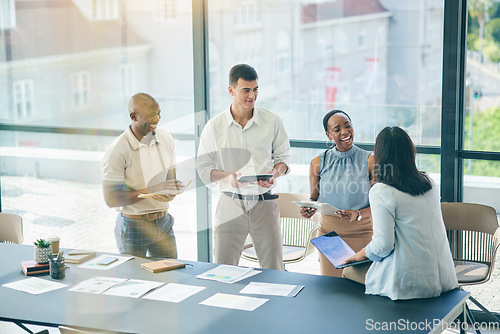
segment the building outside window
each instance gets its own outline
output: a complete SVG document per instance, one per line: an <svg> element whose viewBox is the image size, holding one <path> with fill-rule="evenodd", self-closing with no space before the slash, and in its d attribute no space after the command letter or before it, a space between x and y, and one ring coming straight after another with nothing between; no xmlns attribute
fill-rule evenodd
<svg viewBox="0 0 500 334"><path fill-rule="evenodd" d="M177 0L155 0L156 4L156 9L155 7L154 13L155 17L162 20L176 18L178 15L177 10L178 12Z"/></svg>
<svg viewBox="0 0 500 334"><path fill-rule="evenodd" d="M14 96L15 114L18 119L26 119L33 116L34 97L34 93L33 80L22 80L14 82L13 86Z"/></svg>
<svg viewBox="0 0 500 334"><path fill-rule="evenodd" d="M236 14L234 18L235 26L240 27L259 25L261 23L263 12L260 10L261 8L260 0L255 1L253 0L236 0L234 2L236 10Z"/></svg>
<svg viewBox="0 0 500 334"><path fill-rule="evenodd" d="M71 75L72 100L74 107L82 107L88 105L90 101L90 73L86 71L75 73Z"/></svg>
<svg viewBox="0 0 500 334"><path fill-rule="evenodd" d="M121 66L120 71L121 75L121 79L122 95L128 97L135 92L135 83L136 77L135 72L135 68L134 64L129 63Z"/></svg>
<svg viewBox="0 0 500 334"><path fill-rule="evenodd" d="M15 5L15 1L13 0L2 0L0 3L0 29L11 29L15 28L16 24Z"/></svg>
<svg viewBox="0 0 500 334"><path fill-rule="evenodd" d="M95 20L114 20L118 18L118 0L92 0L92 18Z"/></svg>

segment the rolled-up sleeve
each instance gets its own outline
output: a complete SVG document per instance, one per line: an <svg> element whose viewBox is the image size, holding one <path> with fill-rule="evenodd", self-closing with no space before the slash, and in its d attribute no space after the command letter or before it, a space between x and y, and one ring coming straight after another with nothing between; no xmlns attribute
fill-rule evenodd
<svg viewBox="0 0 500 334"><path fill-rule="evenodd" d="M366 256L373 261L379 261L391 254L394 249L395 241L395 203L391 196L388 196L388 192L381 192L379 188L385 186L381 184L377 184L370 189L369 198L373 223L373 235L372 240L365 248Z"/></svg>
<svg viewBox="0 0 500 334"><path fill-rule="evenodd" d="M290 171L289 163L290 155L290 144L288 136L284 127L281 120L277 117L275 128L276 133L275 134L275 138L273 142L272 158L274 166L281 162L287 166L287 170L285 174L288 174Z"/></svg>
<svg viewBox="0 0 500 334"><path fill-rule="evenodd" d="M216 183L212 182L211 178L211 174L212 170L217 169L217 151L216 144L213 127L209 121L201 133L199 146L196 161L196 168L199 176L202 181L205 185L209 187L213 187Z"/></svg>

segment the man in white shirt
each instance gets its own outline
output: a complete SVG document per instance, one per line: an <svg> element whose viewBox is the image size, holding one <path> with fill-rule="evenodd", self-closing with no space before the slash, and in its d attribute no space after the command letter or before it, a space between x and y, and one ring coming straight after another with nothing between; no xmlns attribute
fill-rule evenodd
<svg viewBox="0 0 500 334"><path fill-rule="evenodd" d="M110 146L105 154L103 162L103 191L106 204L118 211L115 230L116 243L120 252L140 256L150 255L156 257L177 258L177 253L175 237L173 229L174 219L168 212L169 203L175 195L154 195L148 198L139 198L138 195L158 192L164 190L170 190L174 192L182 187L182 183L176 179L174 141L170 134L157 128L160 118L160 108L156 100L148 94L140 93L131 97L129 104L129 113L131 124Z"/></svg>
<svg viewBox="0 0 500 334"><path fill-rule="evenodd" d="M277 196L271 194L270 190L274 185L275 179L287 173L290 147L288 137L278 116L262 108L254 108L258 93L258 76L254 68L245 64L234 65L229 74L229 85L228 90L232 97L232 102L229 108L209 121L202 132L197 158L197 169L201 180L208 186L218 183L221 193L216 209L214 227L214 254L215 262L225 264L238 265L245 240L250 233L256 253L262 268L283 270L282 242L279 215L279 208L275 200ZM265 174L273 174L269 180L241 183L236 180L242 175Z"/></svg>

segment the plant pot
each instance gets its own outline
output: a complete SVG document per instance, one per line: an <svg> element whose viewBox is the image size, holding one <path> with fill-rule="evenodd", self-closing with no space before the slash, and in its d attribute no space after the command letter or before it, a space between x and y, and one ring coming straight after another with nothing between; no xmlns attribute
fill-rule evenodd
<svg viewBox="0 0 500 334"><path fill-rule="evenodd" d="M37 263L41 264L43 263L47 263L50 261L48 260L52 258L52 252L51 247L40 248L35 246L34 249L34 259Z"/></svg>

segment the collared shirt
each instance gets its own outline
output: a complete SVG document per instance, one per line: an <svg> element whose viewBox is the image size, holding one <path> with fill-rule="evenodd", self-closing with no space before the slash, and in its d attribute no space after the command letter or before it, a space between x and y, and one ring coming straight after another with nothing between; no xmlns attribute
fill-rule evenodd
<svg viewBox="0 0 500 334"><path fill-rule="evenodd" d="M278 116L262 108L254 108L253 116L246 124L244 128L234 120L229 108L210 120L202 131L197 157L197 169L201 180L208 186L213 186L210 175L213 169L228 172L240 171L244 175L262 174L271 169L277 164L282 162L288 166L290 145L288 137L281 121ZM240 188L233 188L229 182L222 180L219 184L219 190L244 194L263 194L270 188L263 188L254 184L250 184Z"/></svg>
<svg viewBox="0 0 500 334"><path fill-rule="evenodd" d="M366 293L387 296L393 300L398 299L424 298L437 296L444 292L458 287L458 282L441 212L439 192L439 188L432 181L432 189L422 195L412 196L386 184L378 183L371 188L369 196L373 223L373 235L372 240L365 248L366 256L373 261L366 275Z"/></svg>
<svg viewBox="0 0 500 334"><path fill-rule="evenodd" d="M169 169L175 168L175 154L174 141L171 135L165 131L157 128L155 136L150 133L139 142L129 127L110 145L105 154L103 162L103 180L112 182L121 183L132 189L136 190L150 187L165 181ZM163 202L152 199L143 199L135 203L123 207L115 208L120 212L127 214L136 215L162 211L166 210L169 206L168 202Z"/></svg>

